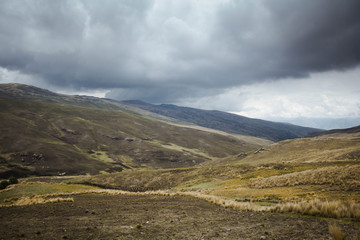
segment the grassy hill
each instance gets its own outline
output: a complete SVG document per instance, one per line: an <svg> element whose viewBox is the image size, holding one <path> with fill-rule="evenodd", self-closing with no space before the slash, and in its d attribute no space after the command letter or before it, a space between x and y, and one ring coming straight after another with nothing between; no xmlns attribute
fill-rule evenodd
<svg viewBox="0 0 360 240"><path fill-rule="evenodd" d="M290 124L267 121L245 117L234 114L218 111L213 111L197 109L186 107L181 107L169 104L155 105L139 101L122 101L126 105L142 109L160 115L172 118L177 120L194 124L204 127L218 130L234 134L239 134L257 137L264 138L274 141L304 137L310 133L320 131L319 129L303 127Z"/></svg>
<svg viewBox="0 0 360 240"><path fill-rule="evenodd" d="M20 99L13 99L0 97L0 150L1 164L0 177L7 177L11 175L19 176L32 174L41 175L76 174L97 173L103 170L108 172L119 171L123 169L144 167L159 168L172 168L192 166L215 159L252 150L259 146L245 142L230 136L175 126L118 110L105 110L101 109L32 101Z"/></svg>
<svg viewBox="0 0 360 240"><path fill-rule="evenodd" d="M359 133L360 131L360 126L355 126L355 127L343 129L335 129L326 131L316 132L309 134L308 137L314 137L328 135L333 137L337 135L341 135L346 136L346 134Z"/></svg>
<svg viewBox="0 0 360 240"><path fill-rule="evenodd" d="M360 219L360 211L356 210L360 200L360 133L348 133L340 137L334 138L327 134L321 137L297 139L282 141L257 150L244 156L232 156L210 164L179 169L143 171L141 175L134 171L127 171L120 173L81 178L80 182L102 186L108 188L114 188L132 191L140 191L166 189L177 192L195 192L208 196L213 196L224 200L215 200L226 204L226 200L234 201L239 205L251 202L251 206L245 206L256 211L261 206L265 206L273 211L295 212L305 214L332 217L346 217Z"/></svg>

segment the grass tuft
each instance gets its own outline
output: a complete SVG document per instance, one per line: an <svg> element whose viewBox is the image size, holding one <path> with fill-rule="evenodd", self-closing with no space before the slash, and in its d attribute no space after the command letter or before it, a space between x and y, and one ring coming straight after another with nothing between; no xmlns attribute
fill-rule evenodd
<svg viewBox="0 0 360 240"><path fill-rule="evenodd" d="M330 235L336 240L344 240L346 238L346 234L342 231L341 227L334 223L329 223L329 227L328 225Z"/></svg>
<svg viewBox="0 0 360 240"><path fill-rule="evenodd" d="M319 216L335 218L351 218L360 219L360 204L353 201L322 201L318 199L308 201L292 202L277 205L274 209L274 211L279 212L289 212L298 213L306 215Z"/></svg>

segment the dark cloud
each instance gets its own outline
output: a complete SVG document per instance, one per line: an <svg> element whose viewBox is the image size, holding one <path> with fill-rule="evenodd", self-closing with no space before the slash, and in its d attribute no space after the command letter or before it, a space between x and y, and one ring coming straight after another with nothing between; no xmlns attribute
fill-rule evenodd
<svg viewBox="0 0 360 240"><path fill-rule="evenodd" d="M289 77L296 78L305 77L312 73L333 70L344 70L360 65L360 13L360 1L356 0L341 1L335 0L312 0L214 1L191 1L145 0L93 1L86 0L70 1L26 0L21 1L1 0L0 5L0 67L35 76L50 84L60 88L89 89L113 89L107 97L142 99L152 102L171 102L188 97L204 96L219 93L225 89L250 83Z"/></svg>
<svg viewBox="0 0 360 240"><path fill-rule="evenodd" d="M295 77L304 77L313 72L333 70L342 70L356 66L360 61L360 47L358 43L360 39L360 16L357 11L360 7L360 1L355 0L347 1L330 1L326 0L312 1L308 0L302 1L268 0L270 1L254 1L244 4L240 0L230 7L226 6L219 11L219 18L216 34L223 37L219 41L226 44L229 54L233 54L240 61L246 58L246 62L237 67L245 67L244 71L249 74L249 78L257 79Z"/></svg>

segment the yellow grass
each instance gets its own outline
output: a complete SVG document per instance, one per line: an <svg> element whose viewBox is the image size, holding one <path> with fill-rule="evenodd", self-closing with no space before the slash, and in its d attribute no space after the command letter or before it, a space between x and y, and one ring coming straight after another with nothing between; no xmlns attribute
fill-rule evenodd
<svg viewBox="0 0 360 240"><path fill-rule="evenodd" d="M322 201L318 199L308 201L292 202L280 204L275 207L273 211L280 212L290 212L303 214L307 215L328 217L335 218L351 218L360 219L360 204L353 201Z"/></svg>
<svg viewBox="0 0 360 240"><path fill-rule="evenodd" d="M107 153L103 151L98 150L93 153L95 154L90 155L94 158L100 161L107 163L114 163L115 161L107 155Z"/></svg>
<svg viewBox="0 0 360 240"><path fill-rule="evenodd" d="M122 195L144 195L177 196L189 196L204 200L223 207L230 207L237 210L256 211L288 212L298 213L308 215L329 217L336 218L351 218L360 219L360 204L353 201L322 201L318 199L309 201L305 201L281 203L274 206L264 206L251 202L240 202L222 197L203 193L201 192L185 192L179 191L175 192L163 191L131 192L119 190L99 189L89 190L69 192L58 192L49 194L37 195L31 197L27 196L18 198L8 199L1 206L13 206L38 204L67 201L74 201L74 199L69 197L73 195L86 194L92 193L97 194ZM68 196L65 198L60 196Z"/></svg>
<svg viewBox="0 0 360 240"><path fill-rule="evenodd" d="M55 193L68 193L99 189L97 187L87 186L88 185L74 184L51 183L39 182L26 182L12 185L5 189L0 191L0 200L11 198L16 198L30 196L35 195L39 195Z"/></svg>
<svg viewBox="0 0 360 240"><path fill-rule="evenodd" d="M22 206L38 204L52 203L59 202L72 202L75 200L72 198L66 197L68 198L58 197L48 198L45 196L35 196L37 195L30 197L21 197L17 199L9 199L7 202L7 204L1 204L0 207L20 206Z"/></svg>
<svg viewBox="0 0 360 240"><path fill-rule="evenodd" d="M193 149L180 146L172 143L166 144L162 144L158 141L153 141L153 143L155 143L164 148L181 152L188 152L196 155L200 155L209 159L216 159L216 158L211 156L204 151L202 151L198 149Z"/></svg>
<svg viewBox="0 0 360 240"><path fill-rule="evenodd" d="M249 187L258 188L285 187L283 186L310 185L322 185L326 184L335 185L341 186L344 190L348 190L357 189L360 187L360 165L351 165L347 166L340 166L326 167L318 169L313 169L300 172L292 173L287 174L279 176L273 176L265 178L261 178L251 179L247 183Z"/></svg>
<svg viewBox="0 0 360 240"><path fill-rule="evenodd" d="M177 192L176 195L185 196L189 196L204 200L223 207L228 207L239 210L252 211L269 211L273 209L273 207L267 206L263 206L249 202L239 202L232 200L224 199L224 198L212 195L203 194L198 192Z"/></svg>
<svg viewBox="0 0 360 240"><path fill-rule="evenodd" d="M264 164L267 163L304 163L339 162L353 160L346 157L346 154L352 152L360 150L360 141L355 141L344 139L320 139L306 138L304 139L296 139L279 142L266 147L270 151L264 151L260 153L250 155L246 158L238 162L238 164L245 164L256 165L260 163Z"/></svg>
<svg viewBox="0 0 360 240"><path fill-rule="evenodd" d="M338 225L334 223L330 223L328 227L329 228L329 232L334 239L337 240L344 240L346 237L346 235Z"/></svg>

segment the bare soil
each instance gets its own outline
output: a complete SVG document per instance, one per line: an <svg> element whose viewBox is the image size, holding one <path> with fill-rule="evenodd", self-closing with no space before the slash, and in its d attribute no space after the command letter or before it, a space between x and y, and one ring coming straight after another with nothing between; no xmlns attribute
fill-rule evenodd
<svg viewBox="0 0 360 240"><path fill-rule="evenodd" d="M328 230L328 221L315 218L307 218L295 215L291 215L264 213L240 211L221 207L196 198L181 196L158 196L154 195L138 196L91 194L70 196L74 198L74 202L65 202L13 207L0 207L0 239L288 239L331 239ZM359 226L348 224L341 224L342 228L352 236L355 231L359 231Z"/></svg>

